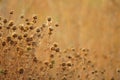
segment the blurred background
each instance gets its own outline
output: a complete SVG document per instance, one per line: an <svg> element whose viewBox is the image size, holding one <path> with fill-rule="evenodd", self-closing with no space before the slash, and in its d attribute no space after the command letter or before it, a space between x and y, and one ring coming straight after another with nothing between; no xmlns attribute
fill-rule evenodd
<svg viewBox="0 0 120 80"><path fill-rule="evenodd" d="M97 63L106 61L108 63L110 63L111 61L116 64L120 61L119 56L120 58L120 0L0 0L0 15L4 16L8 16L8 12L11 10L15 10L15 19L17 19L17 17L23 14L26 16L30 16L34 14L36 14L38 15L40 19L39 18L40 23L43 23L48 15L52 17L54 21L52 22L58 22L60 26L56 31L54 35L54 40L59 43L59 45L62 49L71 47L80 48L86 48L90 49L92 55L97 55L95 56L99 62ZM104 65L101 66L108 65L105 63L99 63ZM107 61L105 60L108 60L108 62ZM117 66L119 65L114 65Z"/></svg>

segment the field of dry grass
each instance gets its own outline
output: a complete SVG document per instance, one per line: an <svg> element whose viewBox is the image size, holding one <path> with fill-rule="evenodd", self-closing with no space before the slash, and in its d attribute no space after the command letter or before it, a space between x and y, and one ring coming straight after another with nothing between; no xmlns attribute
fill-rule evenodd
<svg viewBox="0 0 120 80"><path fill-rule="evenodd" d="M2 27L0 34L0 80L120 80L120 21L120 0L0 0L0 14L1 18L0 23L0 28ZM26 32L31 39L31 35L40 35L35 32L40 27L40 33L43 37L39 38L35 36L33 41L29 41L29 45L26 41L25 43L26 37L21 39L24 39L19 41L16 38L12 40L15 42L12 46L11 43L13 42L9 42L9 38L16 34L19 34L18 39L25 35ZM32 24L36 29L32 31L21 32L20 30L14 31L8 30L9 26L13 28L15 26L19 28L21 24L26 29L30 28ZM52 17L52 21L46 20L46 17ZM14 10L14 14L9 14L10 10ZM46 25L45 30L41 31L44 24ZM15 51L16 47L20 47L20 51ZM37 14L37 23L34 19ZM54 32L51 36L49 31L53 31ZM23 19L20 18L21 15L25 15ZM57 22L60 27L55 27ZM32 43L37 43L37 45L32 45ZM7 23L5 23L5 19L7 19ZM4 41L8 39L8 42ZM54 28L56 29L51 29L51 27ZM18 43L16 44L16 40ZM35 21L35 26L34 24Z"/></svg>

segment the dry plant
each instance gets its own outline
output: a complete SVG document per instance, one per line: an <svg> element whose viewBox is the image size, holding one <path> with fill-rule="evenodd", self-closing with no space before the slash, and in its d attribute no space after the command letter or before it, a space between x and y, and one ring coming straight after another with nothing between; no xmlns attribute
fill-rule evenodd
<svg viewBox="0 0 120 80"><path fill-rule="evenodd" d="M47 19L46 23L44 23L41 25L37 25L38 21L37 23L38 16L34 16L30 19L26 19L25 16L20 16L21 22L17 23L17 21L11 20L11 16L15 14L13 12L12 10L9 14L10 17L8 19L3 17L0 17L0 80L107 80L105 74L106 70L104 69L98 69L95 65L94 61L91 60L90 55L89 49L83 49L85 48L79 49L73 49L75 48L69 49L61 50L58 45L58 44L53 41L52 40L52 35L55 28L59 26L58 24L54 24L53 25L52 20L49 16ZM45 47L47 55L49 56L49 60L39 61L35 55L36 50L37 50L42 47ZM111 80L115 80L113 75L111 78ZM117 73L120 73L120 71L118 68ZM44 52L39 52L42 53L46 53Z"/></svg>

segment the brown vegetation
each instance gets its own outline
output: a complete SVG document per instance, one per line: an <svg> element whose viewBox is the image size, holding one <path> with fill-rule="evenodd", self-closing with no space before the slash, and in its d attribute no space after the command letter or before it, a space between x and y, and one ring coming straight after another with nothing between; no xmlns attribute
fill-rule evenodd
<svg viewBox="0 0 120 80"><path fill-rule="evenodd" d="M119 29L120 13L119 9L120 1L118 0L0 0L0 30L1 30L0 35L0 80L8 79L9 80L13 79L28 80L32 79L41 80L80 80L78 79L87 80L85 79L92 80L120 80L120 70L120 39L119 41L120 34L120 27ZM49 16L44 24L44 20L47 14L53 17L52 20ZM29 17L36 13L38 16ZM8 15L8 11L12 9L16 11L11 11ZM59 25L54 23L55 21L59 22ZM42 30L41 26L46 27ZM32 38L33 36L34 34L34 38ZM54 32L55 34L51 33Z"/></svg>

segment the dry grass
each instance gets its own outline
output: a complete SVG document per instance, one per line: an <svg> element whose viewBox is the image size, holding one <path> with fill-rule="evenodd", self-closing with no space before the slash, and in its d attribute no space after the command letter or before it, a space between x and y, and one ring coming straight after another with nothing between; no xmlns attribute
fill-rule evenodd
<svg viewBox="0 0 120 80"><path fill-rule="evenodd" d="M89 80L103 80L100 78L104 78L106 80L120 80L119 74L120 70L120 39L119 41L120 33L120 13L119 9L120 1L118 0L0 0L0 16L2 16L2 20L0 22L2 26L6 26L5 32L0 32L2 36L2 42L0 42L0 52L1 50L3 54L0 53L0 61L1 65L0 70L1 74L0 75L0 80L4 78L9 76L10 80L15 80L23 77L25 78L20 80L27 80L26 78L30 76L32 79L37 78L36 75L37 75L41 78L37 80L47 80L47 77L51 77L57 80L65 79L70 80L80 80L78 79L86 80L88 75ZM44 22L47 14L53 17L55 21L59 22L60 26L56 30L53 23L49 25L53 25L53 31L56 34L52 34L49 38L49 30L52 30L52 29L47 28L51 26L47 26L44 30L39 33L46 36L42 37L44 38L39 38L40 43L33 47L31 42L35 42L39 43L38 38L33 38L36 39L27 44L24 37L27 33L34 35L35 34L40 31L36 28L40 27L44 24L48 24L48 21ZM29 16L36 13L38 15L38 19L36 19L37 23L34 24L35 28L32 32L29 30L23 34L24 32L21 33L18 29L14 32L13 30L7 30L9 29L8 25L15 25L20 27L21 25L26 27L24 31L26 31L29 26L25 26L30 22L33 26L33 18ZM16 42L18 38L12 39L14 41L9 41L12 35L16 36L15 33L19 33L19 39L23 37L19 42ZM14 15L8 14L8 10L14 9L15 11ZM75 65L71 67L73 68L68 68L66 63L71 63ZM24 14L24 18L22 19L17 15L21 15ZM21 51L17 52L15 50L17 46ZM51 64L55 64L53 68L49 69L49 65L51 68ZM62 63L66 65L67 66L62 67L61 66ZM7 18L7 24L4 25L3 19L5 23ZM76 55L80 54L80 60ZM3 42L7 40L10 42L5 43ZM16 52L10 52L10 49L15 51ZM61 70L67 67L66 71ZM70 48L75 46L75 50ZM94 68L90 67L92 64L94 65ZM1 47L1 46L5 45L8 47ZM91 62L91 64L86 64L87 62ZM83 70L83 67L86 67L86 70ZM87 52L88 56L84 56ZM72 78L69 77L73 74ZM9 36L8 33L12 33ZM69 49L65 49L69 47ZM20 53L16 55L17 54L14 53ZM66 77L66 73L68 74ZM21 75L19 74L24 73ZM72 57L67 56L73 56Z"/></svg>
<svg viewBox="0 0 120 80"><path fill-rule="evenodd" d="M12 16L14 16L14 12L12 10L9 14L9 18L0 17L0 79L3 80L109 80L118 80L120 79L119 74L120 76L120 68L112 69L110 70L114 71L114 75L108 77L108 69L103 67L101 68L98 67L95 61L96 60L95 56L92 55L89 49L82 48L78 49L70 48L72 49L67 49L63 50L59 48L58 44L53 41L52 36L54 29L60 25L56 24L53 24L52 19L48 16L46 23L41 24L40 26L38 22L37 23L38 17L36 16L31 17L33 18L28 19L24 16L20 16L21 21L17 22L17 21L12 20ZM34 55L37 53L41 54L41 59L39 59ZM41 50L40 51L40 52L37 51Z"/></svg>

